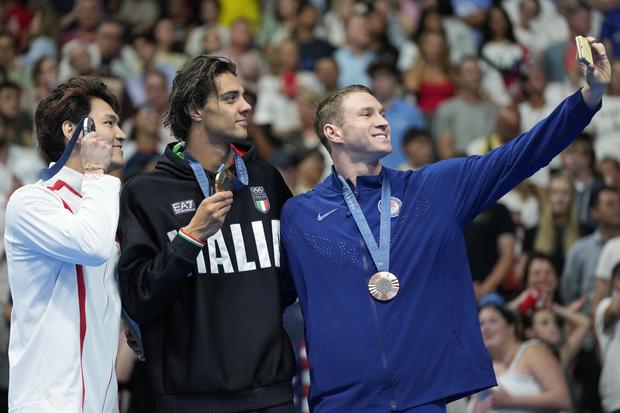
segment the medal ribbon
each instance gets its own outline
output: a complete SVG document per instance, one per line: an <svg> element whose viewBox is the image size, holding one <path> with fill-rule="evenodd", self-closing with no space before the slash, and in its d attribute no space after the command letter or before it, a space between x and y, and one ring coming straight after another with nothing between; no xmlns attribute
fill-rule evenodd
<svg viewBox="0 0 620 413"><path fill-rule="evenodd" d="M386 171L383 172L381 203L380 228L380 238L378 246L361 208L352 190L344 178L339 173L338 176L343 185L343 195L346 203L352 215L363 238L378 271L389 271L390 243L390 232L391 226L390 222L391 198L391 185Z"/></svg>
<svg viewBox="0 0 620 413"><path fill-rule="evenodd" d="M184 151L184 156L189 165L192 169L205 198L211 195L211 187L209 179L202 166L188 151ZM249 177L246 166L242 158L233 150L233 156L236 173L233 180L233 189L238 190L243 188L249 184ZM223 163L219 168L217 172L225 171L226 167Z"/></svg>
<svg viewBox="0 0 620 413"><path fill-rule="evenodd" d="M64 165L70 156L80 134L84 128L76 127L71 138L68 142L62 154L55 164L48 168L41 169L39 172L39 176L41 180L46 181L52 178L56 174L57 174ZM84 125L87 120L87 116L83 116L80 120L76 125Z"/></svg>

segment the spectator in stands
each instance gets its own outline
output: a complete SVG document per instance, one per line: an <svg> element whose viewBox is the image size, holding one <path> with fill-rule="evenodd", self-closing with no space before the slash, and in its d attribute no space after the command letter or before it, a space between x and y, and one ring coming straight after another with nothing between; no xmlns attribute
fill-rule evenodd
<svg viewBox="0 0 620 413"><path fill-rule="evenodd" d="M402 144L403 149L402 149L406 156L406 162L400 165L398 169L403 170L415 170L435 161L433 143L432 137L429 131L425 129L412 128L406 131Z"/></svg>
<svg viewBox="0 0 620 413"><path fill-rule="evenodd" d="M601 350L601 355L603 366L600 381L600 391L602 406L605 412L617 412L620 408L620 370L618 367L620 364L620 260L616 260L612 272L611 284L612 288L612 292L611 296L604 298L597 307L595 318L595 327Z"/></svg>
<svg viewBox="0 0 620 413"><path fill-rule="evenodd" d="M596 269L596 281L594 297L592 306L594 315L595 313L596 315L597 307L602 300L612 294L612 272L617 262L620 261L620 237L615 237L607 242L603 248Z"/></svg>
<svg viewBox="0 0 620 413"><path fill-rule="evenodd" d="M333 57L325 57L320 59L316 62L314 70L319 80L323 86L326 95L334 92L338 89L339 69L337 62L335 61Z"/></svg>
<svg viewBox="0 0 620 413"><path fill-rule="evenodd" d="M585 314L590 315L596 280L596 268L604 245L611 239L620 235L620 192L615 188L608 186L603 186L593 192L590 201L590 208L591 214L597 224L595 232L577 240L568 253L561 279L561 294L566 303L570 303L583 298L585 301L582 310Z"/></svg>
<svg viewBox="0 0 620 413"><path fill-rule="evenodd" d="M146 32L156 23L161 13L159 2L155 0L125 0L120 3L120 8L116 14L116 18L123 22L127 27L131 27L131 34L137 34Z"/></svg>
<svg viewBox="0 0 620 413"><path fill-rule="evenodd" d="M490 8L482 28L483 39L480 51L480 56L493 67L499 71L502 75L507 88L511 91L511 95L516 96L520 90L518 82L521 69L527 60L527 50L522 46L518 44L514 35L512 24L504 8L500 5L495 5Z"/></svg>
<svg viewBox="0 0 620 413"><path fill-rule="evenodd" d="M123 169L123 180L125 181L135 175L149 170L153 168L156 160L156 157L164 151L166 145L161 138L159 134L159 126L161 122L160 114L150 104L144 104L134 116L133 126L123 149L124 155L127 160Z"/></svg>
<svg viewBox="0 0 620 413"><path fill-rule="evenodd" d="M506 106L499 111L495 122L495 129L490 135L481 137L471 142L468 146L466 150L467 155L482 155L506 143L515 138L519 135L521 130L520 125L520 115L518 110L513 106Z"/></svg>
<svg viewBox="0 0 620 413"><path fill-rule="evenodd" d="M262 10L263 14L260 28L257 34L257 43L261 46L267 49L280 43L286 39L292 37L298 22L298 16L300 5L300 0L275 0L275 2L267 3L272 7L267 7Z"/></svg>
<svg viewBox="0 0 620 413"><path fill-rule="evenodd" d="M60 29L58 25L58 17L49 6L39 6L35 11L28 30L28 42L26 48L21 56L21 60L24 65L30 67L43 57L48 57L56 59L58 56L58 40L60 36Z"/></svg>
<svg viewBox="0 0 620 413"><path fill-rule="evenodd" d="M382 162L385 166L396 169L406 160L404 152L402 150L402 144L405 133L408 129L415 127L420 128L425 126L425 122L421 112L418 108L402 98L399 94L398 88L400 75L394 64L390 62L378 61L370 65L368 72L371 77L373 94L382 105L385 111L385 116L390 125L391 133L390 139L392 144L393 150L390 154L383 158Z"/></svg>
<svg viewBox="0 0 620 413"><path fill-rule="evenodd" d="M498 384L498 388L475 395L472 403L479 411L509 409L513 412L522 412L536 410L550 410L554 411L569 410L571 406L571 400L560 364L546 346L537 340L520 341L517 336L515 316L508 310L495 304L487 304L480 309L479 316L481 331L485 345L493 361L493 366Z"/></svg>
<svg viewBox="0 0 620 413"><path fill-rule="evenodd" d="M185 52L192 57L199 55L205 51L204 44L204 39L208 32L216 35L220 43L220 49L228 46L230 34L229 29L217 22L220 15L221 7L218 0L202 0L200 3L200 20L202 25L193 29L190 33L185 46Z"/></svg>
<svg viewBox="0 0 620 413"><path fill-rule="evenodd" d="M416 95L418 107L430 118L441 103L450 98L454 95L454 86L449 58L450 54L445 36L442 32L437 30L431 31L422 32L419 39L419 46L420 52L412 67L404 73L404 84L408 92Z"/></svg>
<svg viewBox="0 0 620 413"><path fill-rule="evenodd" d="M601 159L598 163L597 168L605 183L605 184L614 188L618 191L620 191L620 161L614 157L606 156Z"/></svg>
<svg viewBox="0 0 620 413"><path fill-rule="evenodd" d="M616 1L607 1L605 2L601 2L604 8L602 10L605 14L602 24L600 38L604 43L610 55L615 59L620 59L620 3Z"/></svg>
<svg viewBox="0 0 620 413"><path fill-rule="evenodd" d="M292 192L296 195L306 192L314 188L321 180L323 176L325 167L325 159L322 153L318 148L314 148L305 151L300 157L300 159L296 166L296 175L295 186Z"/></svg>
<svg viewBox="0 0 620 413"><path fill-rule="evenodd" d="M477 58L469 57L460 62L455 77L457 88L456 96L445 101L438 109L435 119L435 133L437 137L438 154L441 159L449 158L460 154L464 154L468 145L474 140L482 136L488 136L493 130L494 124L499 108L494 104L483 97L481 91L482 73Z"/></svg>
<svg viewBox="0 0 620 413"><path fill-rule="evenodd" d="M451 64L458 64L465 56L472 56L477 54L477 48L475 34L473 30L459 18L452 15L437 7L431 6L422 10L416 30L412 33L411 37L405 41L400 50L398 65L398 69L404 72L411 68L419 56L420 50L418 46L419 41L422 34L427 31L440 31L444 33L450 53L449 60Z"/></svg>
<svg viewBox="0 0 620 413"><path fill-rule="evenodd" d="M521 119L521 130L528 130L545 117L554 109L554 102L549 102L545 94L548 83L544 70L539 66L533 64L527 66L523 74L524 78L522 85L522 92L524 99L518 106ZM527 2L532 0L524 0Z"/></svg>
<svg viewBox="0 0 620 413"><path fill-rule="evenodd" d="M572 72L577 70L578 66L577 62L574 56L576 55L576 47L574 39L577 35L586 35L590 32L591 22L591 14L589 6L582 2L566 2L571 5L565 11L569 29L569 34L566 40L560 41L550 45L545 51L542 58L542 65L546 73L548 79L553 82L561 82Z"/></svg>
<svg viewBox="0 0 620 413"><path fill-rule="evenodd" d="M171 19L166 18L158 21L155 26L154 31L154 35L156 43L156 51L155 60L156 64L165 64L170 65L176 68L180 68L187 59L187 55L181 52L181 44L177 38L175 32L175 27Z"/></svg>
<svg viewBox="0 0 620 413"><path fill-rule="evenodd" d="M586 134L582 134L563 151L560 156L564 170L569 173L573 181L579 221L586 232L590 232L595 228L596 224L590 214L588 206L592 191L603 185L603 181L597 174L595 167L596 160L591 137Z"/></svg>
<svg viewBox="0 0 620 413"><path fill-rule="evenodd" d="M72 11L61 18L60 26L64 29L69 29L63 36L61 42L63 45L74 39L85 45L95 42L96 36L97 25L98 26L104 15L104 11L101 4L98 0L77 0Z"/></svg>
<svg viewBox="0 0 620 413"><path fill-rule="evenodd" d="M21 110L21 89L18 84L10 81L6 81L0 85L0 114L4 119L6 132L10 142L18 145L30 147L35 146L32 139L33 121L29 114Z"/></svg>
<svg viewBox="0 0 620 413"><path fill-rule="evenodd" d="M29 86L30 84L28 77L28 72L25 67L21 64L17 51L17 47L16 40L7 32L0 32L0 68L2 68L6 74L9 80L17 83L22 88Z"/></svg>
<svg viewBox="0 0 620 413"><path fill-rule="evenodd" d="M227 57L236 63L240 65L244 58L251 54L253 60L260 63L258 73L262 76L266 75L268 71L264 64L262 55L258 49L254 48L254 40L250 21L245 18L239 18L234 20L230 27L230 42L228 46L222 50L214 53L214 55ZM245 80L243 77L241 77L242 84Z"/></svg>
<svg viewBox="0 0 620 413"><path fill-rule="evenodd" d="M391 44L388 32L388 23L387 21L379 10L378 6L381 2L375 2L372 7L366 15L368 24L369 38L368 49L375 55L375 59L378 60L388 62L394 66L397 64L399 56L399 51Z"/></svg>
<svg viewBox="0 0 620 413"><path fill-rule="evenodd" d="M375 59L375 54L369 48L369 44L370 40L368 26L368 20L366 16L361 14L352 14L346 21L346 44L336 50L334 56L339 68L339 74L338 87L341 88L348 85L357 84L363 85L367 87L371 86L370 76L368 75L367 70L370 65Z"/></svg>
<svg viewBox="0 0 620 413"><path fill-rule="evenodd" d="M529 295L527 300L519 308L522 323L523 335L528 340L537 339L546 344L553 353L557 356L564 371L568 370L577 354L580 350L588 334L590 327L590 318L573 308L562 306L549 300L545 295L535 291Z"/></svg>
<svg viewBox="0 0 620 413"><path fill-rule="evenodd" d="M38 103L38 102L48 96L51 92L59 83L58 61L54 58L48 57L42 57L32 66L32 74L33 88L25 91L22 96L22 107L29 115L32 120Z"/></svg>
<svg viewBox="0 0 620 413"><path fill-rule="evenodd" d="M620 147L618 139L620 131L620 57L612 62L612 78L605 97L605 103L597 115L593 120L592 124L591 132L595 134L594 147L597 160L605 157L610 156L620 160Z"/></svg>
<svg viewBox="0 0 620 413"><path fill-rule="evenodd" d="M538 292L551 302L562 303L560 298L558 289L559 283L558 274L551 256L538 252L532 252L529 255L524 271L524 280L525 288L520 294L509 302L507 306L513 312L518 313L521 306L534 294Z"/></svg>
<svg viewBox="0 0 620 413"><path fill-rule="evenodd" d="M320 18L319 11L316 5L310 2L302 2L297 18L297 22L294 33L294 37L299 46L300 58L300 68L307 70L314 70L316 62L323 58L332 56L335 50L334 46L316 35L316 29Z"/></svg>
<svg viewBox="0 0 620 413"><path fill-rule="evenodd" d="M474 287L477 302L487 294L495 293L513 267L515 255L514 254L516 241L515 232L515 225L507 208L499 203L495 203L476 217L463 229L470 271Z"/></svg>
<svg viewBox="0 0 620 413"><path fill-rule="evenodd" d="M539 225L526 231L523 248L525 252L535 251L544 253L552 257L553 265L558 273L562 272L566 255L574 243L586 231L582 230L579 221L574 187L571 175L566 172L553 175L546 195L542 202L542 208Z"/></svg>
<svg viewBox="0 0 620 413"><path fill-rule="evenodd" d="M317 93L322 93L322 87L314 72L298 70L299 58L298 45L292 40L286 40L276 46L275 52L274 73L263 77L260 82L256 108L254 116L254 122L265 129L265 133L274 137L282 144L291 138L292 133L301 127L296 99L300 91L305 89Z"/></svg>
<svg viewBox="0 0 620 413"><path fill-rule="evenodd" d="M139 71L140 67L139 59L132 47L124 43L125 35L125 28L119 20L103 20L99 25L97 29L96 41L88 47L95 69L98 75L102 77L113 77L123 80L133 75Z"/></svg>

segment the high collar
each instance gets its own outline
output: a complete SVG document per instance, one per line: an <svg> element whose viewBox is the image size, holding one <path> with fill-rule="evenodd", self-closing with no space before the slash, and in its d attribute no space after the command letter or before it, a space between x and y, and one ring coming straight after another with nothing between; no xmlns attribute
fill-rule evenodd
<svg viewBox="0 0 620 413"><path fill-rule="evenodd" d="M81 193L81 187L83 179L83 174L77 171L66 166L63 166L56 174L47 181L43 181L43 185L48 186L53 186L56 182L61 181L79 193ZM51 166L54 164L53 162L49 165Z"/></svg>
<svg viewBox="0 0 620 413"><path fill-rule="evenodd" d="M361 175L356 178L356 183L355 187L349 179L346 180L350 187L355 191L363 191L381 189L383 178L386 174L391 179L391 170L383 165L381 165L381 169L378 175ZM327 189L341 193L342 191L342 183L338 176L339 174L333 165L332 168L332 172L328 179L326 179Z"/></svg>

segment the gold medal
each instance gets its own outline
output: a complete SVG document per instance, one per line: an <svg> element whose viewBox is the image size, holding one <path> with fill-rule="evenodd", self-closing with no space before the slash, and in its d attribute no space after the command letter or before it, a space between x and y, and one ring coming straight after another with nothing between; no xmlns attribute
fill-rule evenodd
<svg viewBox="0 0 620 413"><path fill-rule="evenodd" d="M216 173L214 185L215 189L215 192L230 191L232 190L234 178L233 174L227 169L221 168L223 169Z"/></svg>
<svg viewBox="0 0 620 413"><path fill-rule="evenodd" d="M399 290L399 280L395 275L387 271L381 271L374 274L369 280L368 287L370 293L372 297L380 301L388 301L394 298L397 294Z"/></svg>

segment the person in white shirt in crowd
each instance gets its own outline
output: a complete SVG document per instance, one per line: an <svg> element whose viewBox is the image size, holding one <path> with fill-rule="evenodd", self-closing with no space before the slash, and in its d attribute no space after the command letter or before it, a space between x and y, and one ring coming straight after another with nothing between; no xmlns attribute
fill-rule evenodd
<svg viewBox="0 0 620 413"><path fill-rule="evenodd" d="M618 412L620 408L620 367L620 260L616 260L612 272L611 287L612 285L612 295L603 299L597 307L595 317L595 328L599 342L603 366L599 386L602 405L605 412Z"/></svg>
<svg viewBox="0 0 620 413"><path fill-rule="evenodd" d="M74 78L58 87L38 105L35 117L39 147L52 166L41 172L41 180L22 187L13 193L7 205L5 239L9 278L13 301L9 350L10 377L9 386L9 410L22 413L36 413L118 411L115 368L118 343L121 304L117 286L115 268L119 250L115 235L118 220L120 180L105 173L123 166L122 146L126 137L118 125L118 102L101 81L94 78ZM88 132L87 116L93 120L96 131Z"/></svg>

